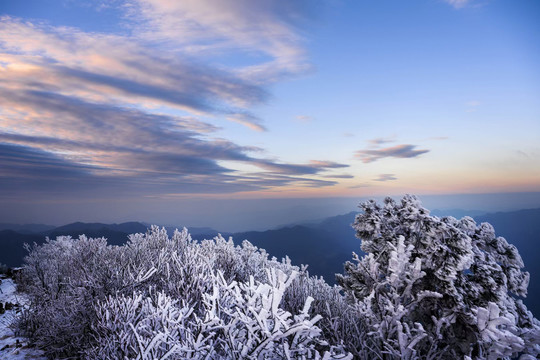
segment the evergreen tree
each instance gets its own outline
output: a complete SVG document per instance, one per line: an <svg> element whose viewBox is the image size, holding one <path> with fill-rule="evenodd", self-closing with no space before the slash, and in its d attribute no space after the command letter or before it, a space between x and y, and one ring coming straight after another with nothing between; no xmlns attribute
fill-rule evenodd
<svg viewBox="0 0 540 360"><path fill-rule="evenodd" d="M501 237L497 237L492 226L487 223L477 224L470 216L458 220L452 217L439 218L430 215L415 196L407 195L399 203L387 197L382 206L371 200L361 205L362 212L356 217L353 227L361 241L361 248L367 255L361 258L354 253L354 263L345 263L345 275L338 275L338 282L344 288L351 303L358 308L383 352L383 358L424 359L457 359L461 358L488 359L510 358L521 355L521 359L534 359L540 352L540 322L535 319L518 297L525 297L530 274L522 271L524 264L516 248Z"/></svg>

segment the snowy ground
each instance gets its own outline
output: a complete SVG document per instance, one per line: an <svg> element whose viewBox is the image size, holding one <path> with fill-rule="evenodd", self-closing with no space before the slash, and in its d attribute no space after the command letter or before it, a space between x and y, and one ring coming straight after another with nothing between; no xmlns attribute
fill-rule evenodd
<svg viewBox="0 0 540 360"><path fill-rule="evenodd" d="M16 318L21 308L16 308L6 311L0 315L0 359L4 360L18 360L27 359L44 360L46 359L41 351L31 348L27 345L27 341L24 337L16 336L10 326ZM16 287L12 279L0 277L1 281L0 288L0 302L4 306L7 302L14 304L24 304L24 296L16 292Z"/></svg>

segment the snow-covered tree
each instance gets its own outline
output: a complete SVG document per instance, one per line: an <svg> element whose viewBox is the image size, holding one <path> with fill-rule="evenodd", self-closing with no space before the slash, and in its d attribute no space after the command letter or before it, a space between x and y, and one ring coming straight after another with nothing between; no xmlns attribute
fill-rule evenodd
<svg viewBox="0 0 540 360"><path fill-rule="evenodd" d="M529 274L522 271L524 264L516 248L501 237L496 237L493 227L489 223L476 224L472 218L466 216L460 220L450 217L440 218L430 215L415 196L406 195L399 203L387 197L382 206L371 200L361 205L362 212L358 214L353 225L361 242L361 249L367 254L361 258L354 253L354 263L346 262L344 275L338 276L338 281L345 290L352 304L362 313L364 321L379 344L382 358L421 359L462 359L467 356L476 359L507 359L520 355L524 358L535 358L540 352L540 322L532 316L518 297L526 296Z"/></svg>
<svg viewBox="0 0 540 360"><path fill-rule="evenodd" d="M108 246L105 239L60 237L30 249L22 274L21 288L28 294L30 302L20 325L36 346L44 349L51 358L124 359L233 359L346 359L351 357L338 339L334 345L328 321L315 312L328 308L345 310L348 306L336 287L332 287L295 266L287 258L280 262L244 240L241 247L219 236L212 240L193 241L185 229L168 236L165 230L154 226L145 234L132 234L124 246Z"/></svg>

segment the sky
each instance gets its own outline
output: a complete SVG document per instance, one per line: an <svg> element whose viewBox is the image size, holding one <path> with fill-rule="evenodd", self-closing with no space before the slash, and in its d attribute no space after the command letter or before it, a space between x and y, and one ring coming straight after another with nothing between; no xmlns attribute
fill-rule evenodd
<svg viewBox="0 0 540 360"><path fill-rule="evenodd" d="M540 3L536 0L355 0L182 0L0 0L0 222L64 224L73 221L141 221L198 226L218 226L225 230L256 228L351 211L360 199L416 193L431 206L499 210L540 206Z"/></svg>

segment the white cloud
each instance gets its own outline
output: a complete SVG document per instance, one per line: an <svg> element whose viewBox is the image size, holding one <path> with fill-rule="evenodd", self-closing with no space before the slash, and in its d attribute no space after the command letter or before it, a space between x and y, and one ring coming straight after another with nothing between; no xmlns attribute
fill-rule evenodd
<svg viewBox="0 0 540 360"><path fill-rule="evenodd" d="M372 180L380 182L392 181L397 180L397 177L394 175L396 174L381 174L376 178Z"/></svg>
<svg viewBox="0 0 540 360"><path fill-rule="evenodd" d="M378 146L389 143L395 142L396 137L394 136L390 136L392 137L388 137L382 138L382 137L369 140L368 143L373 146Z"/></svg>
<svg viewBox="0 0 540 360"><path fill-rule="evenodd" d="M306 115L298 115L294 118L298 121L304 123L308 123L312 121L313 119L313 117Z"/></svg>
<svg viewBox="0 0 540 360"><path fill-rule="evenodd" d="M477 110L481 104L481 102L476 100L471 100L466 103L466 112L473 112L477 111Z"/></svg>
<svg viewBox="0 0 540 360"><path fill-rule="evenodd" d="M203 113L218 113L225 109L229 112L263 102L268 95L264 88L237 76L233 72L188 61L180 57L175 57L168 53L155 54L141 42L122 36L86 33L73 28L56 28L25 23L20 20L4 17L0 23L0 43L3 49L0 53L0 63L5 64L1 69L5 85L14 89L33 88L58 92L90 98L94 101L155 106L171 106L198 114Z"/></svg>
<svg viewBox="0 0 540 360"><path fill-rule="evenodd" d="M200 53L213 53L227 51L241 52L245 55L255 55L259 60L247 67L239 69L240 75L261 81L273 81L280 78L280 74L292 74L304 72L310 68L307 62L302 36L298 30L298 25L306 16L306 1L271 0L265 1L239 0L132 0L129 16L140 20L135 32L141 37L154 42L159 41L177 50L193 55Z"/></svg>
<svg viewBox="0 0 540 360"><path fill-rule="evenodd" d="M246 113L236 113L228 116L227 117L228 120L236 122L241 124L253 130L261 132L266 131L268 130L262 125L261 120L254 116L250 114Z"/></svg>
<svg viewBox="0 0 540 360"><path fill-rule="evenodd" d="M457 9L462 8L466 6L471 3L471 0L443 0L447 3L453 6L453 7Z"/></svg>
<svg viewBox="0 0 540 360"><path fill-rule="evenodd" d="M0 142L8 157L0 158L12 174L39 181L39 174L54 176L53 167L69 175L64 181L80 184L87 180L93 184L106 179L108 184L144 184L166 191L206 192L259 190L294 184L298 186L334 186L334 181L299 177L306 175L316 175L329 169L344 166L333 162L317 161L305 164L289 164L251 156L254 147L238 145L230 141L208 137L218 127L199 119L212 117L213 121L228 120L237 122L257 131L266 130L262 120L250 111L251 107L266 102L269 97L266 83L303 71L307 65L301 37L295 24L303 15L302 2L277 1L219 0L178 1L134 0L124 16L132 31L119 34L87 32L71 27L55 27L42 22L32 22L5 16L0 18ZM263 170L256 178L247 177L244 172L223 166L222 162L234 162L255 166ZM220 56L247 55L255 59L248 66L220 65ZM50 165L28 173L35 158L45 159ZM14 178L12 185L16 187L21 178Z"/></svg>

